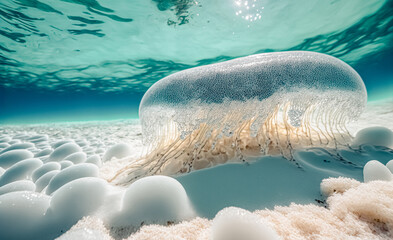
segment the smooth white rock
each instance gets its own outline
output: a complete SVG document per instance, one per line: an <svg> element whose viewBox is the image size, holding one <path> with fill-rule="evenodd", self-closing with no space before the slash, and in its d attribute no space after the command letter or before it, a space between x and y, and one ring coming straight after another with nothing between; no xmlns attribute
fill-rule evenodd
<svg viewBox="0 0 393 240"><path fill-rule="evenodd" d="M356 135L352 143L352 147L357 147L364 144L379 146L385 146L383 147L393 148L393 131L385 127L368 127L370 128L365 128L359 131Z"/></svg>
<svg viewBox="0 0 393 240"><path fill-rule="evenodd" d="M42 192L44 188L48 185L52 178L60 172L60 170L54 170L47 172L39 178L37 179L35 183L36 187L35 191L38 192Z"/></svg>
<svg viewBox="0 0 393 240"><path fill-rule="evenodd" d="M18 133L14 135L13 138L14 139L25 139L29 137L27 134L23 133Z"/></svg>
<svg viewBox="0 0 393 240"><path fill-rule="evenodd" d="M0 143L0 148L4 149L10 146L10 144L6 143Z"/></svg>
<svg viewBox="0 0 393 240"><path fill-rule="evenodd" d="M364 182L368 182L377 180L386 181L391 181L393 177L393 176L389 169L383 164L376 160L372 160L368 162L365 164L363 171Z"/></svg>
<svg viewBox="0 0 393 240"><path fill-rule="evenodd" d="M65 160L67 160L73 162L75 164L81 163L86 161L86 157L87 159L86 153L82 152L74 152L76 153L71 154L64 159Z"/></svg>
<svg viewBox="0 0 393 240"><path fill-rule="evenodd" d="M0 143L6 143L12 140L12 138L8 136L6 136L1 138L0 139Z"/></svg>
<svg viewBox="0 0 393 240"><path fill-rule="evenodd" d="M33 142L33 143L46 142L48 139L48 135L36 135L31 137L30 137L26 139L26 141Z"/></svg>
<svg viewBox="0 0 393 240"><path fill-rule="evenodd" d="M389 161L386 165L386 166L390 171L393 175L393 159Z"/></svg>
<svg viewBox="0 0 393 240"><path fill-rule="evenodd" d="M20 192L11 192L0 196L0 239L48 239L45 226L46 226L45 215L50 203L50 197L39 193L27 191Z"/></svg>
<svg viewBox="0 0 393 240"><path fill-rule="evenodd" d="M50 195L59 188L67 183L79 178L90 177L98 177L98 168L96 165L88 163L82 163L80 164L74 165L67 168L63 170L54 177L50 182L46 190L46 194Z"/></svg>
<svg viewBox="0 0 393 240"><path fill-rule="evenodd" d="M186 192L182 185L175 179L167 176L148 176L140 179L131 184L126 190L124 194L121 211L110 220L110 224L117 227L126 226L139 226L143 221L145 224L154 223L164 224L170 221L180 221L192 218L195 214L193 210Z"/></svg>
<svg viewBox="0 0 393 240"><path fill-rule="evenodd" d="M44 156L38 157L41 161L45 163L48 162L49 156L47 155L48 156Z"/></svg>
<svg viewBox="0 0 393 240"><path fill-rule="evenodd" d="M52 149L51 145L46 142L39 142L41 143L37 143L36 146L38 148L42 149L46 149L47 148Z"/></svg>
<svg viewBox="0 0 393 240"><path fill-rule="evenodd" d="M66 227L70 227L76 223L80 219L84 216L86 216L99 208L104 202L107 190L107 182L103 179L91 177L73 180L62 186L54 193L47 214L53 219L62 222L62 225Z"/></svg>
<svg viewBox="0 0 393 240"><path fill-rule="evenodd" d="M33 172L31 177L34 182L42 176L48 172L55 170L60 170L61 168L61 167L60 163L54 162L49 162L44 164Z"/></svg>
<svg viewBox="0 0 393 240"><path fill-rule="evenodd" d="M0 188L0 195L5 194L10 192L23 191L35 191L36 187L36 186L32 181L28 180L18 180L20 181L15 181L7 184L1 187Z"/></svg>
<svg viewBox="0 0 393 240"><path fill-rule="evenodd" d="M60 160L61 170L62 170L69 167L74 165L71 161L65 160L61 161Z"/></svg>
<svg viewBox="0 0 393 240"><path fill-rule="evenodd" d="M17 139L14 139L8 142L10 145L11 145L19 143L21 143L21 140Z"/></svg>
<svg viewBox="0 0 393 240"><path fill-rule="evenodd" d="M99 167L103 166L102 165L101 157L99 155L95 154L91 156L86 159L86 163L91 163L97 165Z"/></svg>
<svg viewBox="0 0 393 240"><path fill-rule="evenodd" d="M86 140L82 139L80 140L76 140L75 142L81 147L83 147L89 144L88 143Z"/></svg>
<svg viewBox="0 0 393 240"><path fill-rule="evenodd" d="M56 161L58 162L65 159L65 158L73 153L82 151L81 150L81 149L77 144L70 142L72 143L66 143L56 148L50 155L48 161Z"/></svg>
<svg viewBox="0 0 393 240"><path fill-rule="evenodd" d="M46 156L52 153L53 151L53 150L49 148L45 148L47 149L44 149L38 152L33 156L36 157L41 157Z"/></svg>
<svg viewBox="0 0 393 240"><path fill-rule="evenodd" d="M26 149L28 150L34 154L34 155L39 152L41 151L41 150L34 147Z"/></svg>
<svg viewBox="0 0 393 240"><path fill-rule="evenodd" d="M132 154L133 152L132 148L127 144L123 143L118 143L109 148L105 153L102 159L103 161L104 162L109 161L114 157L118 159L126 157Z"/></svg>
<svg viewBox="0 0 393 240"><path fill-rule="evenodd" d="M52 148L55 149L67 143L72 143L75 141L68 139L65 139L57 141L56 142L52 144Z"/></svg>
<svg viewBox="0 0 393 240"><path fill-rule="evenodd" d="M11 150L7 152L0 154L0 167L7 168L20 161L25 159L32 158L34 154L29 151L24 149L17 149L15 150Z"/></svg>
<svg viewBox="0 0 393 240"><path fill-rule="evenodd" d="M8 147L4 149L3 149L1 153L16 149L27 149L31 148L35 146L33 143L29 143L25 142L26 143L19 143L13 144Z"/></svg>
<svg viewBox="0 0 393 240"><path fill-rule="evenodd" d="M216 240L276 240L281 239L274 230L269 227L260 217L246 210L240 208L234 207L229 207L219 211L213 220L211 238L209 239Z"/></svg>
<svg viewBox="0 0 393 240"><path fill-rule="evenodd" d="M29 159L23 160L15 164L6 170L4 174L0 177L0 186L2 186L11 182L19 180L25 180L30 179L33 172L35 170L41 166L43 164L41 160L34 158Z"/></svg>

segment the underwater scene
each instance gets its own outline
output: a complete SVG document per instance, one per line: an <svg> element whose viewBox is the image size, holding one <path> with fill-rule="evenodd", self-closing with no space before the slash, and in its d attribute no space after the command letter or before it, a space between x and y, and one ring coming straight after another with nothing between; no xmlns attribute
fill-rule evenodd
<svg viewBox="0 0 393 240"><path fill-rule="evenodd" d="M393 0L309 0L287 1L251 0L57 0L1 0L0 5L0 239L98 239L167 240L393 239Z"/></svg>

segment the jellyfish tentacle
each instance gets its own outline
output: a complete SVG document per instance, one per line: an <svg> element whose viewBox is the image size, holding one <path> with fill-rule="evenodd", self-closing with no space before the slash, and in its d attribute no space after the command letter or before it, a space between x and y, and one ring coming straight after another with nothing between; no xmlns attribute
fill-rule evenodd
<svg viewBox="0 0 393 240"><path fill-rule="evenodd" d="M347 145L352 138L345 124L359 117L367 101L367 93L362 79L350 66L338 59L324 54L299 51L260 54L186 70L173 74L157 82L145 93L140 106L140 118L142 127L143 141L146 146L146 154L117 173L112 180L121 183L128 183L141 176L157 174L175 175L223 163L227 161L247 161L248 156L267 155L281 155L293 161L293 153L297 148L327 146L336 149Z"/></svg>

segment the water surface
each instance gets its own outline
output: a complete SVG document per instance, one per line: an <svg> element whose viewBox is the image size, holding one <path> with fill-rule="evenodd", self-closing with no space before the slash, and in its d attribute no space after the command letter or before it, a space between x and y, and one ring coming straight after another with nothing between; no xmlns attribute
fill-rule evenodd
<svg viewBox="0 0 393 240"><path fill-rule="evenodd" d="M138 104L145 91L158 80L175 72L197 66L219 62L247 55L274 51L297 50L307 50L325 53L335 56L352 65L363 77L369 92L369 101L393 96L393 43L393 1L372 0L368 1L347 0L315 1L303 0L299 1L227 0L220 1L160 0L111 1L107 0L3 0L0 5L0 122L6 123L111 119L137 117Z"/></svg>

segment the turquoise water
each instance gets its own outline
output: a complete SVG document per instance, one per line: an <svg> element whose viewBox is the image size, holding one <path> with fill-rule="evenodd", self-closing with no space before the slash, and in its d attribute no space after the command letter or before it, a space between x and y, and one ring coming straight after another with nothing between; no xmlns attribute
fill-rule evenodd
<svg viewBox="0 0 393 240"><path fill-rule="evenodd" d="M126 118L137 118L139 102L144 93L154 82L177 71L257 53L290 50L310 50L329 54L344 60L356 69L364 79L368 92L370 101L393 97L393 1L324 0L280 1L242 0L202 1L180 0L116 0L58 0L2 0L0 6L0 123L15 123L94 120Z"/></svg>

